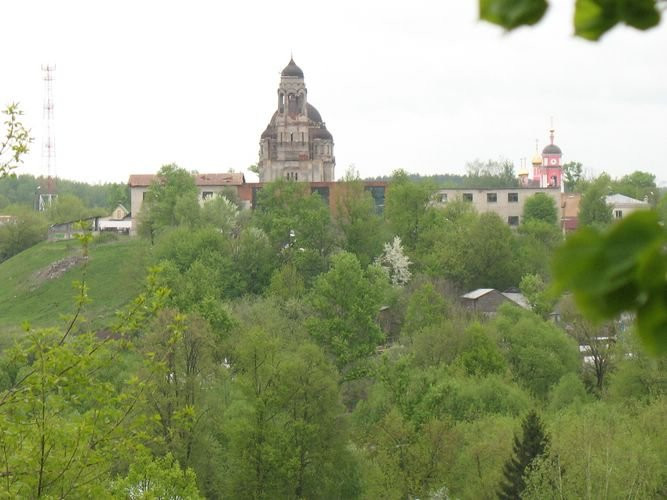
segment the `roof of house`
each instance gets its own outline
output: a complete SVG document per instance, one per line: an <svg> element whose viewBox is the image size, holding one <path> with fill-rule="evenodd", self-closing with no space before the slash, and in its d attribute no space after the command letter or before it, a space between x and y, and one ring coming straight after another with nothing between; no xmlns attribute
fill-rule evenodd
<svg viewBox="0 0 667 500"><path fill-rule="evenodd" d="M502 295L521 307L526 309L530 309L530 306L526 298L522 293L506 292L502 292Z"/></svg>
<svg viewBox="0 0 667 500"><path fill-rule="evenodd" d="M479 298L488 293L489 293L496 290L494 289L480 288L463 295L462 294L462 298L470 299L474 300Z"/></svg>
<svg viewBox="0 0 667 500"><path fill-rule="evenodd" d="M622 204L631 204L644 205L648 205L648 203L644 201L639 200L620 194L612 194L607 196L606 196L605 200L607 204L613 205Z"/></svg>
<svg viewBox="0 0 667 500"><path fill-rule="evenodd" d="M515 292L500 292L495 289L485 288L481 288L462 295L462 298L472 300L476 300L485 295L489 293L494 292L499 293L507 299L519 306L526 309L530 309L528 302L523 294Z"/></svg>
<svg viewBox="0 0 667 500"><path fill-rule="evenodd" d="M213 173L209 174L193 174L196 186L213 186L236 185L241 185L245 183L244 173ZM130 175L129 182L130 187L147 187L157 178L157 174L135 174Z"/></svg>

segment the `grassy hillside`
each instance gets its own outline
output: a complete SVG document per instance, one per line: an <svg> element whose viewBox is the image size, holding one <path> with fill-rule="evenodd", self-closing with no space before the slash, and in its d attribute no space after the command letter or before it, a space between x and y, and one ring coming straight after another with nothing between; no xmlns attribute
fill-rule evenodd
<svg viewBox="0 0 667 500"><path fill-rule="evenodd" d="M23 321L27 320L34 326L45 326L58 324L63 314L71 314L74 309L74 296L76 292L72 285L73 280L81 280L83 267L82 261L76 258L81 255L81 245L76 241L44 242L29 249L0 264L0 334L12 333L19 330ZM120 240L102 244L91 244L87 273L87 281L91 303L86 306L85 316L96 326L103 326L108 323L114 312L138 294L143 284L149 249L143 240L122 238Z"/></svg>

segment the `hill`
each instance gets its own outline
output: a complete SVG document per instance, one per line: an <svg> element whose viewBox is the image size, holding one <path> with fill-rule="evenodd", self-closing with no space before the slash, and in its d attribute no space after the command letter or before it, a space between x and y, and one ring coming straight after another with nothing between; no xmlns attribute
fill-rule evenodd
<svg viewBox="0 0 667 500"><path fill-rule="evenodd" d="M74 296L76 292L72 284L76 280L82 280L84 264L79 241L52 242L43 242L22 252L0 264L0 335L4 336L19 331L23 322L28 320L32 326L48 326L57 324L62 316L74 312ZM91 301L86 307L84 315L96 328L107 325L117 309L127 303L139 293L143 283L150 248L143 240L126 238L106 243L92 243L90 248L86 280Z"/></svg>

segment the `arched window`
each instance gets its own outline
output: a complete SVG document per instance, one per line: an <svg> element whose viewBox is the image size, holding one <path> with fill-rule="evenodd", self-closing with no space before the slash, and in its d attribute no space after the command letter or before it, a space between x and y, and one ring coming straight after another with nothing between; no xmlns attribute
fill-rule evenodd
<svg viewBox="0 0 667 500"><path fill-rule="evenodd" d="M301 132L301 141L302 143L305 142L305 136L304 132Z"/></svg>
<svg viewBox="0 0 667 500"><path fill-rule="evenodd" d="M294 134L293 132L291 133L290 134L290 142L293 143L294 141L293 142L294 136L293 138Z"/></svg>

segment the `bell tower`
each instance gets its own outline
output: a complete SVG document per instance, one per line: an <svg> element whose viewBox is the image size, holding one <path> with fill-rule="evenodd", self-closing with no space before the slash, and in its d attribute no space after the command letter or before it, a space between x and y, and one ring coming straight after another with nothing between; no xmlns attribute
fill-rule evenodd
<svg viewBox="0 0 667 500"><path fill-rule="evenodd" d="M258 162L260 182L267 182L282 178L297 181L333 181L335 161L333 154L333 138L326 128L318 111L308 101L303 72L291 58L287 66L282 70L277 95L277 109L260 139L260 157Z"/></svg>

